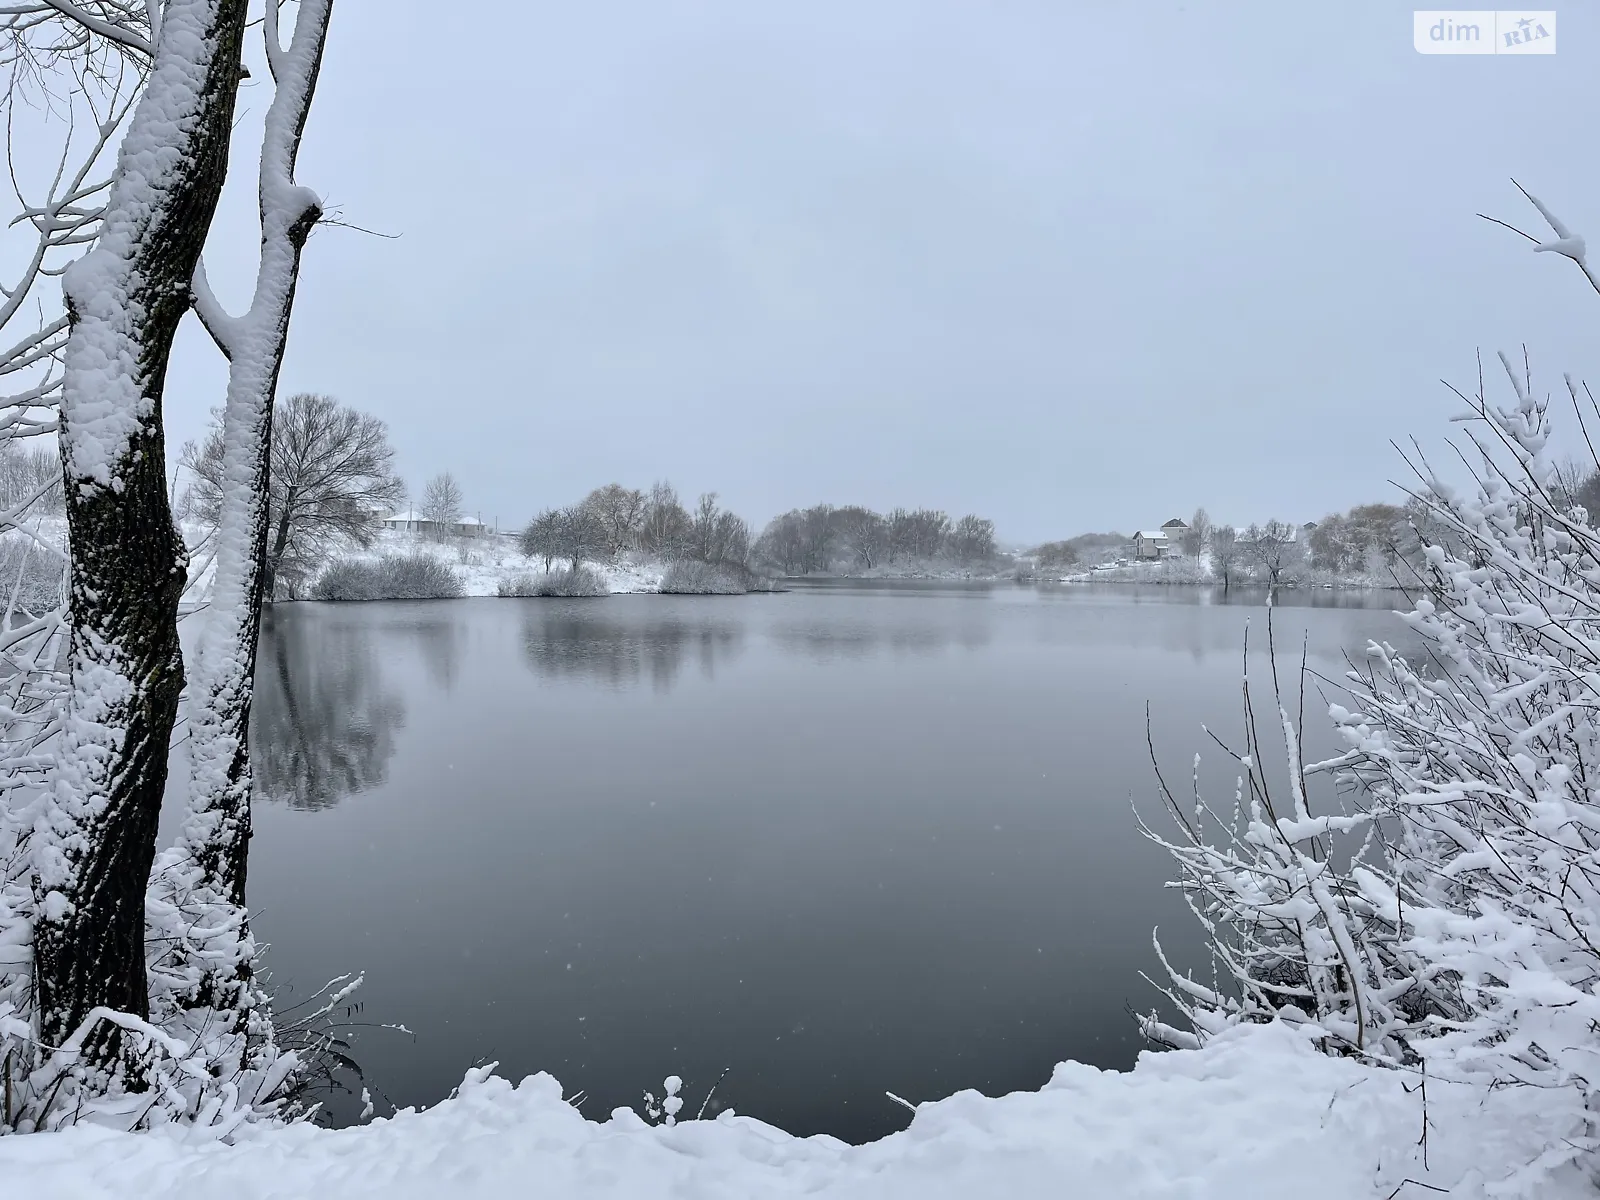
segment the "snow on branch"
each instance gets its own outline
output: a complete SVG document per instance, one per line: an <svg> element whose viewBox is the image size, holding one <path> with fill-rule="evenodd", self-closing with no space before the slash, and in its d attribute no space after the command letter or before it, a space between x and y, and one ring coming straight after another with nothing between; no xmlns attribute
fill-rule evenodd
<svg viewBox="0 0 1600 1200"><path fill-rule="evenodd" d="M1173 856L1179 887L1210 941L1215 978L1203 982L1178 973L1162 955L1162 992L1184 1021L1175 1025L1153 1012L1141 1024L1147 1037L1167 1046L1193 1047L1240 1022L1283 1021L1310 1028L1323 1049L1478 1087L1530 1086L1547 1090L1554 1115L1547 1152L1525 1169L1539 1176L1600 1151L1589 1099L1600 1068L1600 729L1600 534L1551 466L1551 417L1526 365L1501 355L1510 401L1493 402L1483 381L1465 400L1483 429L1459 455L1476 477L1475 492L1453 489L1416 455L1425 574L1404 618L1423 651L1411 657L1376 642L1344 679L1344 695L1326 710L1346 750L1327 762L1300 766L1299 731L1271 686L1282 725L1282 755L1294 814L1278 812L1254 728L1257 697L1246 669L1244 749L1229 752L1241 768L1231 811L1204 803L1196 780L1193 806L1181 807L1157 775L1178 834L1144 832ZM1301 781L1309 776L1339 785L1316 813ZM1566 383L1581 423L1577 384ZM1547 214L1559 237L1572 235Z"/></svg>
<svg viewBox="0 0 1600 1200"><path fill-rule="evenodd" d="M153 55L153 44L149 37L139 32L131 18L133 11L131 7L113 3L87 4L75 3L71 0L41 0L35 11L51 10L82 26L86 31L146 56ZM153 5L143 3L140 7L147 21ZM97 9L106 15L98 15L90 9Z"/></svg>
<svg viewBox="0 0 1600 1200"><path fill-rule="evenodd" d="M1503 220L1478 214L1481 218L1509 229L1533 243L1535 253L1551 253L1570 259L1577 265L1596 292L1600 294L1600 278L1588 264L1585 239L1571 230L1542 201L1513 179L1513 184L1534 207L1555 235L1553 239L1542 239Z"/></svg>

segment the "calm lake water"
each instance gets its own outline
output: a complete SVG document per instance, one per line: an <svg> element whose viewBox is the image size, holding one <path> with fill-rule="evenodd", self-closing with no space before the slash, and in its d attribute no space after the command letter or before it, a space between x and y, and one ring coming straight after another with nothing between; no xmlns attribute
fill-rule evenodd
<svg viewBox="0 0 1600 1200"><path fill-rule="evenodd" d="M971 1087L992 1094L1041 1085L1059 1059L1126 1068L1142 1046L1127 1010L1153 1006L1151 927L1184 963L1199 953L1191 918L1169 891L1165 857L1137 834L1130 806L1161 817L1145 742L1145 703L1168 780L1186 784L1205 723L1229 737L1239 729L1241 642L1247 618L1264 644L1264 597L1182 589L829 584L772 596L505 600L281 606L270 615L259 654L255 741L260 785L250 891L275 984L291 998L344 971L366 971L358 1020L412 1030L356 1029L353 1045L380 1109L440 1101L472 1064L494 1059L509 1078L549 1070L598 1119L679 1073L691 1113L726 1067L713 1101L793 1130L865 1140L904 1126L909 1116L884 1091L921 1101ZM1337 677L1370 637L1407 644L1391 593L1287 596L1273 618L1288 687L1305 638L1312 669ZM1313 697L1306 722L1312 752L1333 745ZM1205 776L1225 796L1233 778L1213 748Z"/></svg>

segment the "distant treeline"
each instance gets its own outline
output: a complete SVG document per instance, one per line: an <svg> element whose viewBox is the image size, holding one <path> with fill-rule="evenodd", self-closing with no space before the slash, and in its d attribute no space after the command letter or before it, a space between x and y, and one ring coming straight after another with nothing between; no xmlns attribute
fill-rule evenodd
<svg viewBox="0 0 1600 1200"><path fill-rule="evenodd" d="M757 538L745 520L721 506L716 492L702 493L692 510L685 506L670 483L658 482L647 492L613 483L596 489L577 504L545 510L531 521L520 536L525 554L542 560L547 571L557 562L611 561L630 550L668 561L696 561L785 574L844 573L896 565L979 567L995 558L994 522L971 514L954 520L941 510L897 508L885 515L861 506L818 505L791 511L772 520Z"/></svg>
<svg viewBox="0 0 1600 1200"><path fill-rule="evenodd" d="M1041 567L1047 569L1059 569L1097 561L1108 555L1126 554L1131 540L1123 534L1112 532L1108 533L1086 533L1073 538L1043 543L1028 552L1038 559Z"/></svg>
<svg viewBox="0 0 1600 1200"><path fill-rule="evenodd" d="M861 506L835 507L823 504L782 514L769 523L755 546L761 560L790 574L847 572L899 565L979 567L990 564L995 557L994 521L968 514L954 521L940 510L897 508L884 515Z"/></svg>
<svg viewBox="0 0 1600 1200"><path fill-rule="evenodd" d="M750 565L752 540L748 522L720 506L717 492L702 493L693 511L684 507L671 483L657 482L648 493L613 483L594 490L583 500L563 508L546 510L533 518L521 534L521 548L528 557L542 559L547 572L556 561L568 561L574 570L585 561L610 562L629 549L667 560L691 559L714 564Z"/></svg>
<svg viewBox="0 0 1600 1200"><path fill-rule="evenodd" d="M1343 580L1370 584L1417 581L1424 573L1424 543L1452 546L1457 536L1424 502L1413 500L1404 505L1380 503L1359 505L1300 526L1276 519L1242 528L1212 523L1204 509L1198 509L1184 528L1174 531L1171 546L1161 552L1173 560L1163 567L1172 572L1193 572L1193 563L1209 567L1209 577L1223 583L1252 581L1270 584ZM1067 570L1134 555L1131 538L1116 532L1092 534L1041 544L1030 551L1042 570ZM1600 483L1590 488L1600 500ZM1578 501L1579 486L1570 490Z"/></svg>

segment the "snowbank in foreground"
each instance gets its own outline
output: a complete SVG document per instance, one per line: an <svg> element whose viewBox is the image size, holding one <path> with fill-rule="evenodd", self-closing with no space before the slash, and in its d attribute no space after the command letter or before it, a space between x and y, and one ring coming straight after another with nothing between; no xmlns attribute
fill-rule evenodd
<svg viewBox="0 0 1600 1200"><path fill-rule="evenodd" d="M797 1139L752 1119L729 1116L658 1129L623 1109L605 1123L588 1122L562 1100L558 1083L543 1074L513 1085L470 1075L459 1096L434 1108L335 1132L304 1126L246 1132L237 1147L188 1140L182 1133L118 1134L89 1128L0 1139L0 1174L7 1195L81 1200L204 1197L250 1200L295 1197L482 1200L530 1196L566 1200L723 1200L799 1196L896 1200L990 1198L1318 1200L1412 1200L1436 1194L1405 1180L1451 1189L1452 1198L1502 1194L1559 1200L1594 1195L1573 1167L1552 1178L1506 1178L1537 1155L1537 1138L1556 1134L1541 1119L1534 1089L1482 1093L1429 1081L1427 1163L1418 1144L1424 1116L1420 1092L1405 1093L1403 1077L1316 1055L1283 1026L1237 1030L1201 1051L1146 1054L1133 1072L1112 1073L1064 1063L1041 1091L988 1100L970 1092L921 1106L907 1131L859 1148L824 1137Z"/></svg>

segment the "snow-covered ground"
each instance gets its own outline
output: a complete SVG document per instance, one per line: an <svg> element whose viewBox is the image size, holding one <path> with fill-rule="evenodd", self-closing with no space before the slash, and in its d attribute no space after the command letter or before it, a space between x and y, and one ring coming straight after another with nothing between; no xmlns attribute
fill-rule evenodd
<svg viewBox="0 0 1600 1200"><path fill-rule="evenodd" d="M1147 1053L1132 1072L1116 1073L1063 1063L1043 1090L989 1100L969 1091L920 1107L906 1131L858 1148L826 1137L796 1138L757 1121L727 1114L666 1129L621 1109L605 1122L588 1121L562 1099L560 1086L546 1074L513 1085L474 1071L457 1096L435 1107L333 1132L306 1125L243 1132L233 1147L199 1139L193 1130L127 1134L80 1126L63 1132L0 1139L0 1178L7 1196L60 1200L226 1197L231 1200L303 1197L478 1200L533 1196L555 1200L730 1200L798 1196L884 1200L1254 1200L1419 1200L1447 1189L1452 1198L1508 1196L1567 1200L1595 1193L1574 1167L1546 1176L1524 1169L1548 1135L1537 1089L1477 1091L1430 1081L1425 1097L1409 1077L1317 1055L1284 1025L1235 1030L1198 1052Z"/></svg>
<svg viewBox="0 0 1600 1200"><path fill-rule="evenodd" d="M513 538L502 535L486 534L481 537L440 542L402 531L384 530L369 549L350 548L337 557L371 561L383 555L426 554L448 565L462 581L465 596L497 596L500 584L521 576L543 574L543 560L530 560L520 553ZM657 592L664 570L660 564L641 563L626 555L613 564L587 564L602 577L611 593ZM213 566L204 528L184 524L185 538L193 549L190 571L191 583L185 598L193 602L206 598ZM552 565L557 570L569 564L563 562Z"/></svg>
<svg viewBox="0 0 1600 1200"><path fill-rule="evenodd" d="M435 542L421 536L394 531L385 531L369 550L348 553L343 557L374 558L384 554L427 554L448 565L461 578L466 596L497 596L500 583L521 576L543 574L543 561L527 559L517 548L514 539L502 535L486 534L479 538ZM642 563L624 555L615 563L586 563L605 580L608 590L613 593L657 592L664 570L661 565ZM557 562L552 569L560 569L570 564Z"/></svg>

